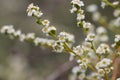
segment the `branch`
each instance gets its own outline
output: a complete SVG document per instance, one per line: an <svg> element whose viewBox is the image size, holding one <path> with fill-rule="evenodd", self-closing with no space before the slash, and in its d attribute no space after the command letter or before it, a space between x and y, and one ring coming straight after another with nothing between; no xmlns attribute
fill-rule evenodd
<svg viewBox="0 0 120 80"><path fill-rule="evenodd" d="M119 68L118 70L119 62L119 57L115 57L113 61L114 70L113 71L112 80L116 80L118 74ZM118 51L120 51L120 47L119 46Z"/></svg>
<svg viewBox="0 0 120 80"><path fill-rule="evenodd" d="M119 60L118 62L119 58L117 57L115 57L114 60L114 65L113 63L114 69L112 79L112 80L116 80L118 73L118 66L119 62L118 64Z"/></svg>

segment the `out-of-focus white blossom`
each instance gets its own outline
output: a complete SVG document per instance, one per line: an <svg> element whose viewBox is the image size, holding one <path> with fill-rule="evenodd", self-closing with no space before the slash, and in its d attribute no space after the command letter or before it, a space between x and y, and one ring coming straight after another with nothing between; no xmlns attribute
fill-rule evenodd
<svg viewBox="0 0 120 80"><path fill-rule="evenodd" d="M24 41L26 37L25 34L21 34L19 37L20 41L23 42Z"/></svg>
<svg viewBox="0 0 120 80"><path fill-rule="evenodd" d="M116 17L120 16L120 9L115 9L115 11L113 13L114 16Z"/></svg>
<svg viewBox="0 0 120 80"><path fill-rule="evenodd" d="M92 14L92 18L94 21L98 21L100 19L101 15L99 12L95 12Z"/></svg>
<svg viewBox="0 0 120 80"><path fill-rule="evenodd" d="M101 26L97 28L96 31L97 34L103 34L107 32L105 28Z"/></svg>
<svg viewBox="0 0 120 80"><path fill-rule="evenodd" d="M55 41L54 40L42 38L36 37L34 40L35 45L38 45L36 46L41 45L45 45L52 46L53 45Z"/></svg>
<svg viewBox="0 0 120 80"><path fill-rule="evenodd" d="M0 31L1 33L5 33L10 34L14 33L15 31L13 27L13 25L6 25L2 27Z"/></svg>
<svg viewBox="0 0 120 80"><path fill-rule="evenodd" d="M117 17L117 18L110 21L109 26L113 28L119 28L120 26L120 17Z"/></svg>
<svg viewBox="0 0 120 80"><path fill-rule="evenodd" d="M115 34L114 44L112 44L112 47L117 48L120 46L120 35L118 33L116 36Z"/></svg>
<svg viewBox="0 0 120 80"><path fill-rule="evenodd" d="M87 9L88 12L96 12L98 8L99 7L95 4L92 4L88 6Z"/></svg>
<svg viewBox="0 0 120 80"><path fill-rule="evenodd" d="M87 76L86 75L85 73L81 73L78 77L79 80L85 80L83 79Z"/></svg>
<svg viewBox="0 0 120 80"><path fill-rule="evenodd" d="M33 40L35 37L35 33L28 33L25 38L28 40L31 40L29 39Z"/></svg>
<svg viewBox="0 0 120 80"><path fill-rule="evenodd" d="M119 1L115 1L111 4L116 5L120 4L119 3Z"/></svg>
<svg viewBox="0 0 120 80"><path fill-rule="evenodd" d="M104 42L108 41L109 37L108 39L107 30L103 27L101 26L97 28L96 31L97 34L95 40L97 41Z"/></svg>
<svg viewBox="0 0 120 80"><path fill-rule="evenodd" d="M105 2L101 2L101 7L104 8L105 8L106 4Z"/></svg>
<svg viewBox="0 0 120 80"><path fill-rule="evenodd" d="M77 74L80 70L80 67L79 66L75 66L74 68L73 66L72 72L73 74Z"/></svg>
<svg viewBox="0 0 120 80"><path fill-rule="evenodd" d="M17 37L18 37L22 34L21 31L22 30L18 30L14 32L14 36Z"/></svg>
<svg viewBox="0 0 120 80"><path fill-rule="evenodd" d="M120 35L115 35L115 39L114 40L115 42L119 42L120 40Z"/></svg>
<svg viewBox="0 0 120 80"><path fill-rule="evenodd" d="M96 35L95 40L96 42L100 41L101 42L107 42L109 39L108 35L106 34L102 35Z"/></svg>
<svg viewBox="0 0 120 80"><path fill-rule="evenodd" d="M86 76L87 80L103 80L101 76L97 73L91 72L93 73L89 73L91 74Z"/></svg>

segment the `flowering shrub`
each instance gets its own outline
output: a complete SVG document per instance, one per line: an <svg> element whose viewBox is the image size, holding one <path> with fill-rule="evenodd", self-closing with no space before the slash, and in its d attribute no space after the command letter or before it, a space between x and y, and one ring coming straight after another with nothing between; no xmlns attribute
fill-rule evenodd
<svg viewBox="0 0 120 80"><path fill-rule="evenodd" d="M59 33L57 33L57 30L55 26L51 25L49 20L45 19L42 19L43 14L39 7L34 5L33 3L30 4L27 9L27 15L31 17L31 16L36 18L37 20L37 22L36 23L42 26L43 26L42 31L42 32L46 34L46 36L50 36L54 39L49 39L41 38L36 36L35 33L31 33L25 34L23 33L19 30L16 31L12 25L6 25L1 28L0 32L9 36L11 37L9 38L17 38L22 42L24 41L33 43L37 46L44 46L51 47L53 50L54 51L59 53L64 52L69 53L70 55L70 60L71 60L75 59L78 64L77 66L73 67L72 72L74 73L71 76L70 80L120 80L117 75L118 73L118 66L119 62L118 59L120 55L120 47L119 49L120 43L120 35L118 34L115 35L114 43L111 45L106 43L109 41L109 37L107 34L107 28L112 31L114 32L114 30L120 27L120 1L111 2L107 0L102 0L101 3L101 7L104 8L107 6L113 7L115 9L114 10L113 14L116 19L114 19L109 22L106 21L102 16L97 9L97 5L90 5L87 7L87 11L93 14L92 15L93 21L94 21L101 24L101 26L96 28L96 31L94 26L95 25L91 23L86 21L84 11L82 8L84 6L84 2L80 0L72 0L71 3L72 9L71 7L70 12L76 14L77 26L82 28L86 36L85 41L84 39L83 43L76 45L78 46L73 46L73 45L75 42L75 36L72 34L64 31Z"/></svg>

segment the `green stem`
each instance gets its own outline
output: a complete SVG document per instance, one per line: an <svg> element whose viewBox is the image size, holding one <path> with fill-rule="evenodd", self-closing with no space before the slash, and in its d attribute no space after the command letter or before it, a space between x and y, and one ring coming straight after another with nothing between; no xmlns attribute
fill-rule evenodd
<svg viewBox="0 0 120 80"><path fill-rule="evenodd" d="M104 78L105 80L109 80L108 75L105 71Z"/></svg>
<svg viewBox="0 0 120 80"><path fill-rule="evenodd" d="M93 43L92 41L91 44L92 46L91 47L96 54L96 49L94 44Z"/></svg>
<svg viewBox="0 0 120 80"><path fill-rule="evenodd" d="M88 66L92 71L96 72L96 69L91 65L93 64L88 64Z"/></svg>
<svg viewBox="0 0 120 80"><path fill-rule="evenodd" d="M67 44L68 43L63 42L65 43L63 43L65 48L67 48L68 51L71 52L77 57L78 57L81 61L82 57L76 54Z"/></svg>

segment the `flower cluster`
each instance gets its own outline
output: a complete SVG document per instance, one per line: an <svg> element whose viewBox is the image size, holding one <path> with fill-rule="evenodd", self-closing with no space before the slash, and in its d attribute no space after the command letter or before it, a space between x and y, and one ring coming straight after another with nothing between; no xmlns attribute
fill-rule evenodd
<svg viewBox="0 0 120 80"><path fill-rule="evenodd" d="M83 11L81 7L85 5L84 4L83 1L79 0L73 0L71 1L72 7L73 8L69 11L72 13L76 13L77 15L77 25L84 28L85 32L88 32L90 29L92 25L91 24L91 23L85 21L84 18L85 20L84 9Z"/></svg>
<svg viewBox="0 0 120 80"><path fill-rule="evenodd" d="M2 27L0 31L0 33L9 35L11 39L12 38L18 38L22 43L24 41L31 42L38 46L41 45L42 45L46 46L44 45L49 46L51 47L51 45L53 45L55 41L51 39L40 38L35 36L35 33L29 33L25 34L23 33L19 30L16 31L13 26L14 25L6 25Z"/></svg>
<svg viewBox="0 0 120 80"><path fill-rule="evenodd" d="M101 61L96 64L96 68L98 71L98 73L102 75L102 76L107 73L107 74L111 72L113 69L112 65L111 67L112 63L112 60L111 60L107 58L103 58Z"/></svg>
<svg viewBox="0 0 120 80"><path fill-rule="evenodd" d="M28 16L32 16L39 17L40 18L43 14L39 9L39 7L38 6L34 6L34 4L32 3L28 6L27 11L28 15L27 13Z"/></svg>
<svg viewBox="0 0 120 80"><path fill-rule="evenodd" d="M107 30L103 27L101 26L96 29L96 35L97 33L96 38L96 40L102 42L107 42L108 40Z"/></svg>
<svg viewBox="0 0 120 80"><path fill-rule="evenodd" d="M96 53L100 55L105 54L106 55L110 54L110 49L108 45L106 44L99 44L101 45L97 48Z"/></svg>
<svg viewBox="0 0 120 80"><path fill-rule="evenodd" d="M110 2L109 0L102 0L101 5L102 8L105 8L105 6L109 6L116 7L119 5L119 1Z"/></svg>
<svg viewBox="0 0 120 80"><path fill-rule="evenodd" d="M87 71L81 69L79 66L74 66L76 67L73 67L72 71L73 75L71 76L69 80L76 80L77 79L84 80L86 76L85 72ZM78 75L79 74L81 75Z"/></svg>

